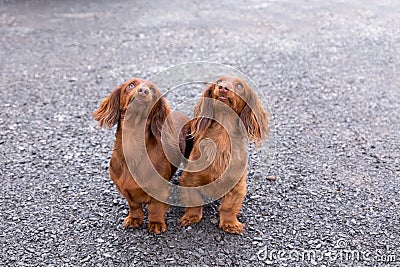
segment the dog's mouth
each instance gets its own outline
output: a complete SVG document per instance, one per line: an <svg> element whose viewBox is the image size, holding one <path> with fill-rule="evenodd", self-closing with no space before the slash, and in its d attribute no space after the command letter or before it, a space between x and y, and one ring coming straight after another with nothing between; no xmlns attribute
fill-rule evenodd
<svg viewBox="0 0 400 267"><path fill-rule="evenodd" d="M143 103L144 101L145 100L138 97L133 97L131 101L132 102L136 102Z"/></svg>
<svg viewBox="0 0 400 267"><path fill-rule="evenodd" d="M134 102L144 104L150 101L151 101L152 97L150 96L145 96L135 95L131 100L131 102Z"/></svg>
<svg viewBox="0 0 400 267"><path fill-rule="evenodd" d="M229 106L231 104L231 100L226 96L223 96L221 95L217 97L217 100L224 103L225 104Z"/></svg>

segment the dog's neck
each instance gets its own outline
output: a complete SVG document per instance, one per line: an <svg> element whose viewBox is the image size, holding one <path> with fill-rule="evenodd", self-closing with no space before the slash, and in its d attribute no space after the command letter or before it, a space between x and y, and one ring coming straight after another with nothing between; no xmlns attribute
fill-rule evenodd
<svg viewBox="0 0 400 267"><path fill-rule="evenodd" d="M135 120L135 122L139 122L140 120L144 120L149 117L151 105L149 103L141 102L135 102L130 104L128 108L125 112L125 117L124 121Z"/></svg>
<svg viewBox="0 0 400 267"><path fill-rule="evenodd" d="M121 124L120 131L121 144L124 155L125 160L129 167L133 168L138 165L146 154L146 143L148 142L149 134L149 126L145 117L144 119L140 114L131 116L130 113Z"/></svg>
<svg viewBox="0 0 400 267"><path fill-rule="evenodd" d="M229 111L222 110L218 110L214 115L214 119L216 122L216 124L222 125L226 130L228 133L235 134L239 131L240 121L240 119L238 115L231 110Z"/></svg>
<svg viewBox="0 0 400 267"><path fill-rule="evenodd" d="M149 125L147 116L143 116L141 112L135 112L135 110L129 110L129 112L126 111L122 112L120 121L118 123L116 132L115 137L114 150L122 152L120 156L124 158L123 149L127 147L133 147L137 148L142 147L148 137ZM116 149L119 147L121 149Z"/></svg>

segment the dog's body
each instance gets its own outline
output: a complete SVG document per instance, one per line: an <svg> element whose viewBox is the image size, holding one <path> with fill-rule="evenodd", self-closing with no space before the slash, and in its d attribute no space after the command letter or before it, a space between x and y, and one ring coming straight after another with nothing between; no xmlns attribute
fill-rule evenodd
<svg viewBox="0 0 400 267"><path fill-rule="evenodd" d="M220 228L227 232L239 234L243 231L243 224L237 220L246 191L247 161L245 147L245 138L257 144L264 139L268 133L268 118L257 97L250 87L243 81L236 77L226 76L208 86L203 93L202 98L196 105L194 113L195 117L191 126L191 134L193 138L193 149L190 154L189 161L199 160L204 154L204 159L209 162L209 166L201 170L183 172L180 178L180 185L188 187L202 186L220 179L225 181L213 190L223 192L223 187L233 188L222 197L220 210ZM187 207L180 221L181 226L185 226L200 222L202 215L202 206ZM201 196L183 196L183 202L190 204L189 199L195 200ZM214 145L203 141L211 138Z"/></svg>
<svg viewBox="0 0 400 267"><path fill-rule="evenodd" d="M144 219L143 204L148 204L148 213L149 219L148 230L153 233L158 234L166 231L165 216L169 205L150 196L135 180L132 176L132 170L136 178L144 179L148 178L157 181L154 177L148 177L148 175L155 176L154 170L165 179L169 180L177 169L166 157L161 144L161 128L167 124L171 126L171 131L179 130L190 119L181 113L171 112L166 101L152 83L135 78L114 89L110 96L106 98L93 115L101 127L109 128L118 123L115 138L114 147L110 162L110 176L121 194L125 197L129 206L129 213L124 222L124 226L134 228L140 227ZM181 138L179 146L181 151L185 150L184 138ZM164 200L168 197L168 189L163 189ZM123 144L123 133L126 140ZM130 156L127 164L127 156ZM145 160L147 156L150 161Z"/></svg>

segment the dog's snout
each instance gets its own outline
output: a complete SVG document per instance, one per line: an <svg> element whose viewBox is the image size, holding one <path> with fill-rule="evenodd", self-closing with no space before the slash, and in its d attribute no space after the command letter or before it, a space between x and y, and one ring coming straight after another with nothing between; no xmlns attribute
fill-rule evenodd
<svg viewBox="0 0 400 267"><path fill-rule="evenodd" d="M138 94L143 96L147 96L149 93L150 92L148 88L141 88L138 90Z"/></svg>
<svg viewBox="0 0 400 267"><path fill-rule="evenodd" d="M226 92L230 90L230 88L226 85L221 84L221 85L218 86L218 89L223 92Z"/></svg>
<svg viewBox="0 0 400 267"><path fill-rule="evenodd" d="M232 90L232 85L228 82L223 81L219 81L217 85L218 85L218 88L220 92L226 93L228 91Z"/></svg>

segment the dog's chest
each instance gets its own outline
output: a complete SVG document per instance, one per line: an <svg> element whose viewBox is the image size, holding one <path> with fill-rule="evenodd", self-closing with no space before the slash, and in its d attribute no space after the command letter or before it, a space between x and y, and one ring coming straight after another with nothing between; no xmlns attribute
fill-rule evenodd
<svg viewBox="0 0 400 267"><path fill-rule="evenodd" d="M217 170L220 168L224 169L230 164L235 164L236 162L246 160L246 154L244 146L244 141L242 136L238 130L234 129L235 130L226 129L219 125L215 125L217 126L209 128L203 140L209 139L203 146L202 150L203 150L208 159L211 164L210 166Z"/></svg>

